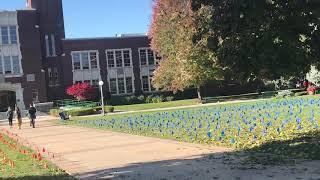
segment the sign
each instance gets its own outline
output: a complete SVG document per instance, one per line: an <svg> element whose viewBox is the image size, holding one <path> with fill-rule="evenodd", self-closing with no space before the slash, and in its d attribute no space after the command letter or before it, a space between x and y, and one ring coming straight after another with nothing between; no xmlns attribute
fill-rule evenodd
<svg viewBox="0 0 320 180"><path fill-rule="evenodd" d="M27 74L27 82L34 82L35 80L35 74Z"/></svg>

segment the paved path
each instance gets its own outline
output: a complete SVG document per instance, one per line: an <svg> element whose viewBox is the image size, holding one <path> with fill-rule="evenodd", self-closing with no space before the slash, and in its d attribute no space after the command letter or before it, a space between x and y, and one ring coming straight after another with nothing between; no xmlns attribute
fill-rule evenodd
<svg viewBox="0 0 320 180"><path fill-rule="evenodd" d="M27 124L23 126L23 130L10 130L40 147L44 147L50 151L55 153L56 157L53 161L60 167L70 173L82 179L93 179L100 178L150 180L155 179L159 180L170 179L234 179L238 180L243 179L247 180L266 179L310 179L320 179L320 162L302 162L294 166L275 166L267 167L253 166L255 167L239 165L240 160L246 157L238 154L225 154L231 150L224 148L192 144L154 138L144 137L113 132L57 125L50 121L39 121L36 129L29 128ZM5 125L0 128L7 128Z"/></svg>

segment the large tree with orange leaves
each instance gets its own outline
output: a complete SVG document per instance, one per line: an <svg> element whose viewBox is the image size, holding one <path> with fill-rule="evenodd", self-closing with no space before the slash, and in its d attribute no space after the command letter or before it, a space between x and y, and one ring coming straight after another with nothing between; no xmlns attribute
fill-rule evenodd
<svg viewBox="0 0 320 180"><path fill-rule="evenodd" d="M153 84L157 89L169 90L175 92L182 91L186 88L194 86L198 88L198 96L201 100L200 87L210 80L221 78L221 69L216 62L216 57L213 51L208 48L208 38L211 37L213 32L211 32L208 25L210 25L212 8L208 7L202 7L195 11L191 10L191 0L185 0L175 1L169 0L157 0L154 5L153 18L150 30L151 46L163 59L159 66L154 73ZM195 42L195 36L197 39Z"/></svg>

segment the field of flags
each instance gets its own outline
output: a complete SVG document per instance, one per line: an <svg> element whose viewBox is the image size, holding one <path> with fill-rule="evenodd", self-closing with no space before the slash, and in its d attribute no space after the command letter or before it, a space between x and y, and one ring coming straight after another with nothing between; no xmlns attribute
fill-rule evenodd
<svg viewBox="0 0 320 180"><path fill-rule="evenodd" d="M319 130L320 120L320 96L305 96L303 97L298 97L246 103L213 106L190 109L183 109L177 110L125 115L93 119L89 120L77 120L70 123L82 126L106 129L134 134L167 138L183 141L197 143L201 143L238 148L251 148L272 141L282 141L289 140L298 135Z"/></svg>

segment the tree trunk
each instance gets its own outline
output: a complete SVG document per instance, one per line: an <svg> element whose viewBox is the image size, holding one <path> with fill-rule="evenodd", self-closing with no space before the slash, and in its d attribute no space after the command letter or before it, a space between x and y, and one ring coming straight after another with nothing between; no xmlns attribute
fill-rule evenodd
<svg viewBox="0 0 320 180"><path fill-rule="evenodd" d="M202 98L203 100L201 93L201 87L199 86L198 85L197 90L198 99L201 103L202 102Z"/></svg>

